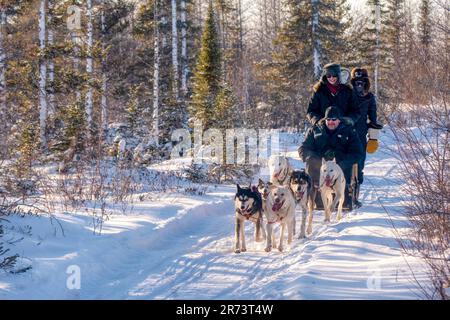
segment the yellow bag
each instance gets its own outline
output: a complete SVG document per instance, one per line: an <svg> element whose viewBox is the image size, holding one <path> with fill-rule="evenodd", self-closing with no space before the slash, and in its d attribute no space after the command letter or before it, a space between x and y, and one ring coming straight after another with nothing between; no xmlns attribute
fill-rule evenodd
<svg viewBox="0 0 450 320"><path fill-rule="evenodd" d="M371 154L376 152L378 148L378 140L374 139L369 139L368 143L367 144L367 148L365 149L368 151L366 152Z"/></svg>

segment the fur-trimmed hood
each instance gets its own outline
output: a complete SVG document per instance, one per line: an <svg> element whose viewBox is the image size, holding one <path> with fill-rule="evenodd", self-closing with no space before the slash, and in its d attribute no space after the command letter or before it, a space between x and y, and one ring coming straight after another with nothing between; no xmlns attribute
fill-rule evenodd
<svg viewBox="0 0 450 320"><path fill-rule="evenodd" d="M355 85L355 82L359 80L364 82L364 93L366 94L369 92L370 88L370 82L368 74L368 70L365 68L353 68L351 71L351 83L354 89Z"/></svg>

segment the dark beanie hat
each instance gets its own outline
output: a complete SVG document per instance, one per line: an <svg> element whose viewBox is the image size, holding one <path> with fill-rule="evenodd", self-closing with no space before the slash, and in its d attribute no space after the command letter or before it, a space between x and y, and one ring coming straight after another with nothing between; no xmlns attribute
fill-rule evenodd
<svg viewBox="0 0 450 320"><path fill-rule="evenodd" d="M334 106L331 106L327 108L325 112L325 119L330 118L335 118L340 119L342 116L340 109Z"/></svg>
<svg viewBox="0 0 450 320"><path fill-rule="evenodd" d="M323 68L323 75L325 76L329 74L331 74L339 77L341 72L341 68L339 64L335 63L328 63L330 64L326 64Z"/></svg>

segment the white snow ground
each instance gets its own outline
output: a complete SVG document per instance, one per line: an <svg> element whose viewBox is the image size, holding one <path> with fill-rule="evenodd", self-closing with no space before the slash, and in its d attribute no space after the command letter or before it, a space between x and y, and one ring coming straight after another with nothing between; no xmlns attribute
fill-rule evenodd
<svg viewBox="0 0 450 320"><path fill-rule="evenodd" d="M64 230L64 236L58 224L46 217L8 217L8 236L15 239L23 236L23 240L11 245L11 253L18 252L26 263L31 263L32 269L20 274L0 273L0 299L417 299L421 296L393 233L393 223L400 231L406 222L398 212L402 208L398 181L393 177L397 167L396 160L382 149L391 142L386 134L382 139L380 152L368 156L361 196L364 206L358 210L345 214L342 221L324 225L322 212L315 211L313 233L305 240L295 240L282 254L276 250L269 253L264 252L264 243L253 243L251 225L246 228L247 253L233 254L234 221L233 202L235 186L212 187L206 196L168 195L157 201L147 201L136 203L132 214L114 216L105 224L102 236L94 235L90 227L91 218L81 215L55 214ZM69 289L66 282L72 278L66 271L74 265L80 268L80 289ZM408 260L417 278L425 278L425 272L417 261ZM291 144L287 149L289 157L296 158L297 145ZM26 225L31 226L31 236L26 233ZM300 214L297 210L297 220L299 224Z"/></svg>

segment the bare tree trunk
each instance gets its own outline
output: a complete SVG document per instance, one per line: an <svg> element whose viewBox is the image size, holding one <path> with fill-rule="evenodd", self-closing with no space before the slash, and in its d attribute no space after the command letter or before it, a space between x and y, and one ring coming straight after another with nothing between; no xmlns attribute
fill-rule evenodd
<svg viewBox="0 0 450 320"><path fill-rule="evenodd" d="M102 0L101 22L102 42L102 58L101 62L102 66L102 84L101 107L101 126L103 132L102 133L105 137L108 127L108 111L107 92L108 88L107 86L106 63L105 51L106 49L106 32L105 9L105 0Z"/></svg>
<svg viewBox="0 0 450 320"><path fill-rule="evenodd" d="M319 15L318 0L312 0L311 4L312 6L312 32L313 54L313 72L315 80L320 77L321 67L321 61L322 59L321 54L321 50L320 46L321 46L320 40L317 36L319 25Z"/></svg>
<svg viewBox="0 0 450 320"><path fill-rule="evenodd" d="M154 18L157 22L154 33L154 68L153 91L153 140L158 147L159 143L159 74L160 56L159 29L158 0L156 0L154 10Z"/></svg>
<svg viewBox="0 0 450 320"><path fill-rule="evenodd" d="M175 0L171 0L172 18L172 55L173 77L173 91L175 100L178 101L179 92L178 91L178 43L177 20L177 1Z"/></svg>
<svg viewBox="0 0 450 320"><path fill-rule="evenodd" d="M380 8L380 4L378 0L375 6L375 17L376 39L376 45L375 60L374 81L374 90L375 96L378 96L378 92L379 88L378 89L379 69L379 57L380 33L381 25Z"/></svg>
<svg viewBox="0 0 450 320"><path fill-rule="evenodd" d="M49 96L49 108L48 112L51 113L55 113L56 109L55 103L54 86L54 64L53 57L51 57L48 61L49 65L47 66L49 67L48 78L50 84L49 91L50 91ZM52 26L52 22L54 5L53 0L48 0L48 36L48 44L49 46L53 46L54 42L54 32Z"/></svg>
<svg viewBox="0 0 450 320"><path fill-rule="evenodd" d="M88 81L92 81L93 67L92 49L93 43L93 35L92 12L92 0L86 0L87 10L87 20L88 18L87 25L87 52L86 69L89 79ZM89 86L86 96L86 104L85 102L87 120L88 132L89 137L92 129L93 98L93 89L91 84L89 82L88 86Z"/></svg>
<svg viewBox="0 0 450 320"><path fill-rule="evenodd" d="M183 95L186 96L187 94L187 83L188 67L187 50L187 46L186 13L186 0L181 0L181 21L182 25L181 30L181 50L182 72L182 79L181 88L183 92Z"/></svg>
<svg viewBox="0 0 450 320"><path fill-rule="evenodd" d="M45 150L47 145L46 134L47 107L46 81L47 73L47 67L45 59L41 57L39 62L40 66L39 94L40 114L40 141L41 147ZM41 53L44 53L46 48L46 0L41 0L40 4L39 15L39 35L40 47Z"/></svg>
<svg viewBox="0 0 450 320"><path fill-rule="evenodd" d="M6 80L5 76L6 72L6 51L4 47L4 42L3 42L5 30L6 20L6 14L5 9L1 8L0 11L0 115L4 120L4 116L6 113Z"/></svg>

